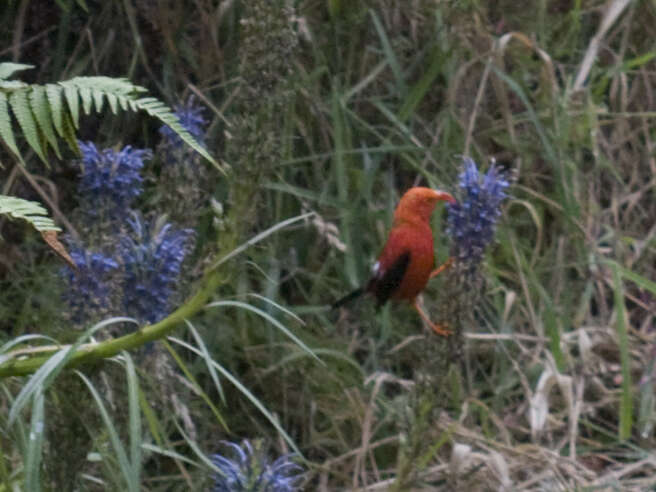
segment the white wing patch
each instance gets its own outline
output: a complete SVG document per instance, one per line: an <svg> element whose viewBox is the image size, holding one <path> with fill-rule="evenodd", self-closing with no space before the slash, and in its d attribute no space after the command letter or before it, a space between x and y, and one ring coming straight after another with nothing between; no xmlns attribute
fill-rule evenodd
<svg viewBox="0 0 656 492"><path fill-rule="evenodd" d="M372 267L372 276L375 278L379 278L381 274L380 269L380 263L378 260Z"/></svg>

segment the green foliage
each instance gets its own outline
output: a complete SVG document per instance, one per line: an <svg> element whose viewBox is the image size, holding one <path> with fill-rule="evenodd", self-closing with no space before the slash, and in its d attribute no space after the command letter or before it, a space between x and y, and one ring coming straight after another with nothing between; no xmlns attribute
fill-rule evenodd
<svg viewBox="0 0 656 492"><path fill-rule="evenodd" d="M114 78L102 76L78 77L52 84L40 85L6 80L16 72L33 66L2 62L0 66L0 136L15 155L22 162L23 158L17 146L11 120L11 113L15 117L28 144L34 150L44 163L48 166L47 151L51 147L61 159L57 137L64 139L72 150L79 153L74 132L80 127L80 104L83 112L88 115L93 111L102 112L106 101L113 115L121 111L143 111L171 128L189 145L214 165L219 166L212 156L199 144L179 122L177 118L165 104L153 97L139 97L148 90L123 78Z"/></svg>
<svg viewBox="0 0 656 492"><path fill-rule="evenodd" d="M47 211L39 203L9 196L0 195L0 215L8 215L16 219L21 219L26 221L32 225L37 231L62 231L47 215Z"/></svg>

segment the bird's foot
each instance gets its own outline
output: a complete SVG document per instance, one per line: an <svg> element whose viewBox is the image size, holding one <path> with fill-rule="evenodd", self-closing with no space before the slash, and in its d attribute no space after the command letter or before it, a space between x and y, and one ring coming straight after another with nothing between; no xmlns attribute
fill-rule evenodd
<svg viewBox="0 0 656 492"><path fill-rule="evenodd" d="M455 260L455 258L454 257L450 257L446 262L436 269L432 271L429 278L431 279L444 271L452 266Z"/></svg>
<svg viewBox="0 0 656 492"><path fill-rule="evenodd" d="M433 322L429 323L429 324L434 333L438 335L447 337L451 335L453 331L448 329L448 324L446 323L431 323Z"/></svg>
<svg viewBox="0 0 656 492"><path fill-rule="evenodd" d="M421 308L419 299L418 298L413 301L413 306L425 323L428 324L435 333L442 336L449 336L452 332L447 329L446 323L433 323L423 310Z"/></svg>

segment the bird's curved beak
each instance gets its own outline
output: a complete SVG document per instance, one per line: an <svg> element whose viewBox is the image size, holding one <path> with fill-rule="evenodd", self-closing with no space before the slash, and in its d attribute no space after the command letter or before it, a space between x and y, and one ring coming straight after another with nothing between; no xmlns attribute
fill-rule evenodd
<svg viewBox="0 0 656 492"><path fill-rule="evenodd" d="M452 204L457 203L455 199L452 195L447 192L439 190L433 190L436 194L436 199L439 201L447 201Z"/></svg>

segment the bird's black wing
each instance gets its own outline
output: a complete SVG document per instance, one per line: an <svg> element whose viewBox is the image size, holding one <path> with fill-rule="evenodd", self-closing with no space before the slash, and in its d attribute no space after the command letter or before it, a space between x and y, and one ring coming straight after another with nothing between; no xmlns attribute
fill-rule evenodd
<svg viewBox="0 0 656 492"><path fill-rule="evenodd" d="M375 272L367 287L367 291L373 293L377 299L378 306L382 305L393 295L394 291L398 289L410 263L410 251L405 251L387 268L383 271Z"/></svg>
<svg viewBox="0 0 656 492"><path fill-rule="evenodd" d="M336 309L346 304L363 294L366 291L362 288L359 288L343 297L332 304L331 309Z"/></svg>

